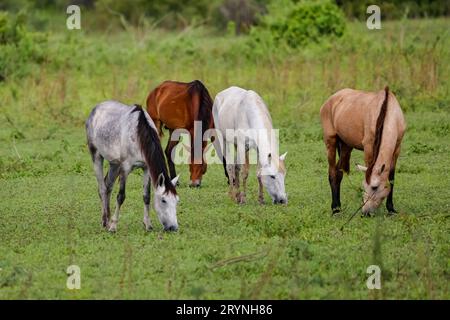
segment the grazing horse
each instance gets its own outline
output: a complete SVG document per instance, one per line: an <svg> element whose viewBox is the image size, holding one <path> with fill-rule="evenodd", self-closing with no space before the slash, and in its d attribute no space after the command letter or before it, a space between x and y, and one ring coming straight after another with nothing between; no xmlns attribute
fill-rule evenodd
<svg viewBox="0 0 450 320"><path fill-rule="evenodd" d="M387 87L383 90L378 92L366 92L349 89L340 90L330 97L321 108L320 114L326 148L328 153L329 173L329 179L332 195L332 210L333 214L340 211L340 185L344 172L349 173L350 156L353 148L364 151L364 158L366 167L360 167L366 171L363 185L365 190L362 209L364 215L370 215L381 203L387 197L386 206L389 213L395 213L393 202L393 193L395 169L406 125L402 111L396 98ZM336 164L336 149L339 155L339 160Z"/></svg>
<svg viewBox="0 0 450 320"><path fill-rule="evenodd" d="M127 176L135 168L144 168L143 183L144 217L143 222L146 230L151 231L152 225L149 217L150 195L150 183L154 185L154 205L158 218L166 231L176 231L178 227L176 212L176 207L179 200L175 188L178 176L171 181L168 176L163 153L154 123L145 111L138 105L131 107L115 101L107 101L97 105L91 112L86 122L87 142L91 154L98 185L98 190L102 205L102 225L112 232L116 232L120 208L125 199L125 188ZM110 221L110 198L113 186L118 176L120 177L120 187L117 197L116 209L114 215ZM105 158L109 163L109 171L103 179L103 162Z"/></svg>
<svg viewBox="0 0 450 320"><path fill-rule="evenodd" d="M245 153L245 159L237 159L239 152L234 154L234 161L227 160L226 170L228 174L230 187L230 196L238 203L246 203L246 186L249 169L249 149L255 149L258 157L258 164L257 177L259 185L259 203L264 203L263 187L266 188L274 203L287 204L287 197L285 190L285 176L286 172L285 163L286 153L280 156L278 154L278 146L273 133L272 121L267 107L262 99L256 92L236 87L231 87L217 94L213 107L213 115L215 127L221 134L222 138L215 139L214 145L218 153L225 159L226 149L230 148L238 149L244 147ZM239 192L240 185L239 180L241 174L243 185L243 191Z"/></svg>
<svg viewBox="0 0 450 320"><path fill-rule="evenodd" d="M189 131L191 140L190 187L200 187L202 176L206 173L207 165L202 156L207 143L203 138L205 131L213 127L212 112L212 100L207 89L200 80L196 80L189 83L185 83L172 81L166 81L161 84L150 93L146 102L147 106L147 110L154 122L161 138L162 135L162 126L164 125L170 132L169 140L165 150L171 178L176 176L175 166L171 157L172 149L177 145L179 141L171 141L173 131L177 129L185 129ZM193 148L195 139L200 139L202 142L202 155L196 156ZM194 121L200 121L202 126L201 137L194 126Z"/></svg>

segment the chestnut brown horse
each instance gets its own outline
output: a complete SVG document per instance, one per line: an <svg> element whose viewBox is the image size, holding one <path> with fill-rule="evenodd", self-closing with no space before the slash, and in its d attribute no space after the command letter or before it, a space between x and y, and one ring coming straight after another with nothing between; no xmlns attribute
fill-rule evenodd
<svg viewBox="0 0 450 320"><path fill-rule="evenodd" d="M179 143L170 139L174 130L179 129L185 129L189 131L191 139L190 184L191 187L200 187L202 176L206 173L207 165L203 158L199 159L195 154L193 146L196 138L202 140L202 155L207 142L202 139L204 132L213 127L212 108L213 102L207 89L201 81L197 80L187 83L171 81L165 81L149 93L146 104L148 112L154 122L161 138L163 126L169 130L170 134L168 143L165 150L167 160L171 177L176 177L175 165L171 157L173 148ZM202 129L201 131L202 137L197 137L200 132L195 132L194 121L201 121Z"/></svg>
<svg viewBox="0 0 450 320"><path fill-rule="evenodd" d="M386 206L390 213L395 213L393 202L393 192L395 169L406 125L402 111L396 97L386 89L378 92L365 92L357 90L347 89L340 90L330 97L321 108L320 113L326 147L328 152L329 174L329 181L332 193L332 208L333 214L340 211L340 185L344 172L348 173L350 168L350 156L353 149L363 150L366 167L361 167L366 173L364 183L364 196L362 210L364 215L368 215L379 207L380 203L387 197ZM336 163L336 149L340 160Z"/></svg>

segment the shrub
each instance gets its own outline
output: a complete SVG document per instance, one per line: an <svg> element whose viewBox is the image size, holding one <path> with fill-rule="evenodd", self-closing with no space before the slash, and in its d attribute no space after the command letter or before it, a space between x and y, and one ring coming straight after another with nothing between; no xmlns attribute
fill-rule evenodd
<svg viewBox="0 0 450 320"><path fill-rule="evenodd" d="M45 61L45 55L47 43L47 37L43 34L30 32L25 28L26 17L24 13L20 13L16 15L12 16L5 12L0 12L0 80L3 80L14 75L20 77L26 75L34 64L39 64Z"/></svg>
<svg viewBox="0 0 450 320"><path fill-rule="evenodd" d="M343 13L335 4L330 1L299 1L285 0L281 2L274 2L269 8L269 14L263 17L261 26L256 27L252 32L253 37L258 40L267 42L267 39L261 39L264 37L271 36L275 42L284 42L289 46L293 48L313 42L320 42L323 38L330 37L339 37L343 35L345 30L345 19Z"/></svg>

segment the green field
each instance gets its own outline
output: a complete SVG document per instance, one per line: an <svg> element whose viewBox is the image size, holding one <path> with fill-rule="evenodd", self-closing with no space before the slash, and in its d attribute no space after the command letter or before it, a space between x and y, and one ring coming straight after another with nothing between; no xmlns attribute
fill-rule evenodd
<svg viewBox="0 0 450 320"><path fill-rule="evenodd" d="M221 36L205 29L189 28L183 32L145 31L139 29L119 32L54 31L49 34L48 61L39 65L31 65L27 76L0 81L0 299L282 299L449 299L450 257L450 181L448 174L450 167L450 20L446 19L387 21L381 30L369 31L363 22L348 23L346 35L338 40L294 50L252 47L246 36ZM276 128L280 129L281 152L288 151L286 185L289 201L288 206L258 205L255 167L251 169L246 206L231 202L221 164L209 166L201 190L187 187L189 174L187 166L176 166L181 178L178 218L180 229L177 233L164 233L152 210L153 232L145 233L142 224L143 208L140 171L130 175L117 233L112 235L101 228L100 203L84 131L84 121L95 103L113 98L128 104L144 103L149 90L165 79L185 81L201 79L213 95L233 84L257 91L267 102ZM345 86L366 90L379 90L388 84L400 101L408 126L398 164L394 200L399 214L389 218L383 205L374 218L360 218L359 214L341 231L341 227L361 203L361 185L363 174L354 170L342 182L343 214L331 217L326 155L319 120L319 109L328 96ZM380 265L382 272L382 290L367 290L367 266ZM70 264L81 267L81 290L68 290L66 269ZM351 166L362 161L362 152L353 151Z"/></svg>

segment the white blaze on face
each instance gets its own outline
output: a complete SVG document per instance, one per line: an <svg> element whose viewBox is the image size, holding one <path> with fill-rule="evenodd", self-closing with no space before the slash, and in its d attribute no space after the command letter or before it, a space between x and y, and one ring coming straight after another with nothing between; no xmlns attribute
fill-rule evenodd
<svg viewBox="0 0 450 320"><path fill-rule="evenodd" d="M154 193L154 205L158 218L160 222L163 226L165 231L178 231L177 213L176 209L179 200L178 196L166 191L164 184L164 178L161 174L158 179L157 186ZM171 183L175 186L179 176L175 177L177 178L172 179Z"/></svg>

